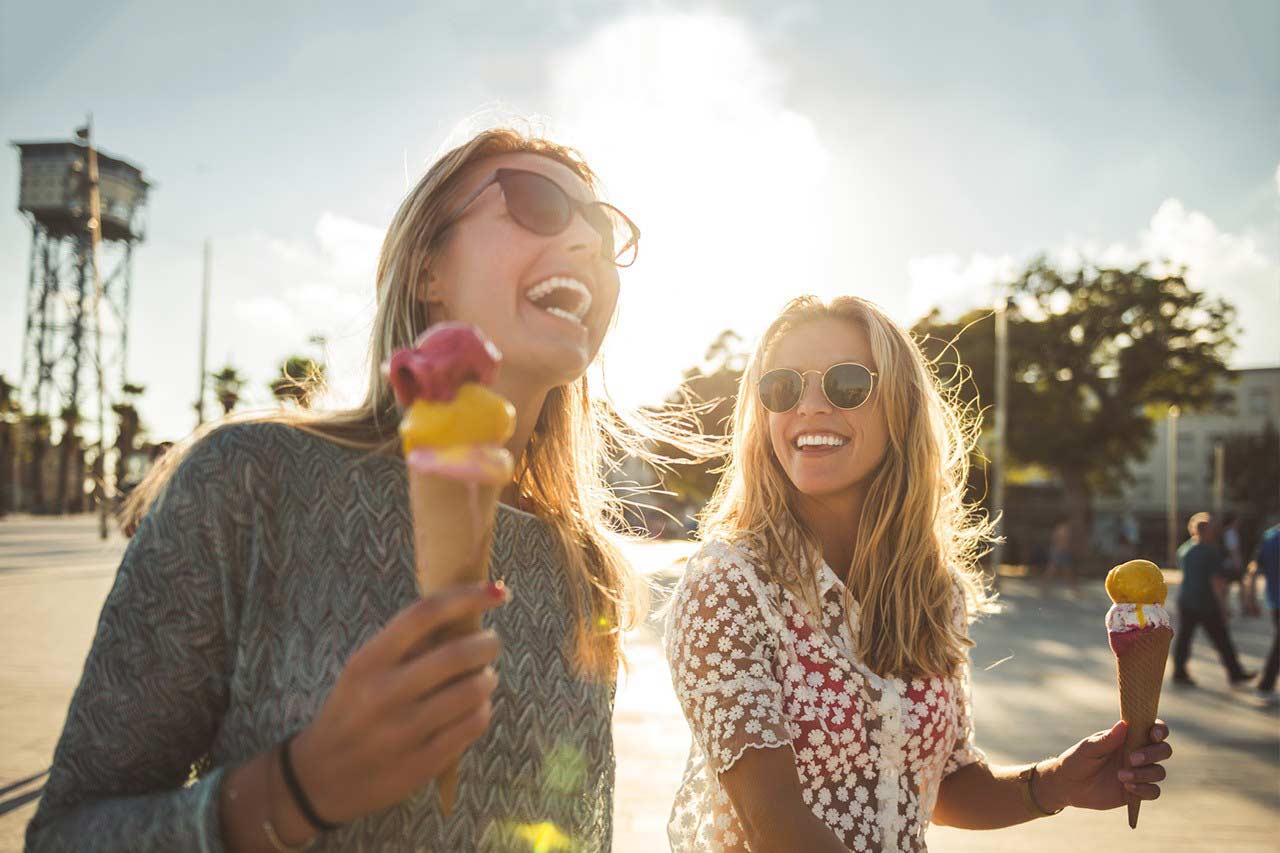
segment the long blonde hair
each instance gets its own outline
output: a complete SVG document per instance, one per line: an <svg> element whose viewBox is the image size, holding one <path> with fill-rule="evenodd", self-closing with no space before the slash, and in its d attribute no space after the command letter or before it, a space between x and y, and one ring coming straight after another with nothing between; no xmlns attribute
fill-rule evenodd
<svg viewBox="0 0 1280 853"><path fill-rule="evenodd" d="M549 522L563 548L570 587L575 590L576 651L581 672L611 679L621 659L620 635L644 615L642 589L613 539L624 528L623 504L605 480L608 461L627 453L663 463L644 449L643 440L661 436L686 449L697 447L679 414L642 420L621 418L606 402L592 399L585 376L551 391L545 400L529 444L517 466L516 485L521 506ZM436 249L439 231L469 165L488 157L519 152L535 153L565 165L595 191L600 182L578 151L510 127L485 130L438 159L405 198L388 228L377 266L377 305L369 355L369 382L364 401L351 409L326 412L287 409L236 419L287 424L344 447L375 453L399 454L397 431L400 416L392 390L380 367L396 349L409 346L432 322L417 295L424 271ZM130 497L123 510L122 527L134 529L191 446L226 420L207 428L167 454Z"/></svg>
<svg viewBox="0 0 1280 853"><path fill-rule="evenodd" d="M850 567L831 567L845 578L845 611L856 600L861 611L854 635L856 653L873 671L883 676L908 677L956 672L971 642L953 624L956 583L961 584L969 613L988 608L990 598L976 563L990 537L991 524L963 499L970 457L977 436L977 421L944 390L916 343L874 303L855 297L840 297L827 304L810 295L792 300L762 336L741 379L733 420L731 460L702 516L703 536L745 541L760 552L770 577L817 609L820 546L794 513L795 490L771 449L766 414L755 390L774 344L798 326L825 318L852 323L867 333L878 373L876 389L888 424L889 446L870 483L858 530L849 530L856 543Z"/></svg>

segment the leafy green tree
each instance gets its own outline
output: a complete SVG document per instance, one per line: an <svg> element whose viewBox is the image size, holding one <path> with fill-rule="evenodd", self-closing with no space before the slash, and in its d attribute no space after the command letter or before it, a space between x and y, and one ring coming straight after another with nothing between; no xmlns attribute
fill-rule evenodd
<svg viewBox="0 0 1280 853"><path fill-rule="evenodd" d="M1164 412L1173 403L1189 411L1205 409L1224 400L1219 384L1228 376L1225 359L1234 345L1234 308L1191 288L1182 274L1157 275L1145 263L1130 269L1095 268L1061 271L1042 258L1034 261L1008 286L1009 420L1008 450L1012 464L1035 465L1053 472L1061 482L1070 515L1077 530L1087 530L1093 494L1112 493L1128 478L1128 464L1144 457L1153 439L1152 411ZM989 309L972 311L954 321L945 321L936 308L913 328L963 401L994 402L994 317ZM960 364L961 370L947 370L947 363Z"/></svg>
<svg viewBox="0 0 1280 853"><path fill-rule="evenodd" d="M317 393L323 386L325 374L324 366L314 359L299 354L287 358L280 366L278 376L270 382L270 388L274 396L281 402L292 401L302 408L309 407L314 400Z"/></svg>
<svg viewBox="0 0 1280 853"><path fill-rule="evenodd" d="M209 381L214 394L223 409L224 415L229 415L240 401L243 388L246 383L245 377L232 365L228 364L220 370L209 374Z"/></svg>
<svg viewBox="0 0 1280 853"><path fill-rule="evenodd" d="M741 337L731 330L725 330L718 335L708 348L702 365L688 368L677 391L669 398L669 402L688 402L697 407L694 411L698 431L707 436L725 436L729 431L739 383L748 358ZM682 501L700 505L710 497L719 479L722 458L674 466L663 478L664 485ZM658 452L671 458L680 458L684 455L671 446L659 445Z"/></svg>

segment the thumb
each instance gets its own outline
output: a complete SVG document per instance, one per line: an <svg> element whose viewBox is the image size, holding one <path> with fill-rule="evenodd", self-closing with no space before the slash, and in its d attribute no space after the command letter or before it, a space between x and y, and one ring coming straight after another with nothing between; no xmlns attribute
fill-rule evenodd
<svg viewBox="0 0 1280 853"><path fill-rule="evenodd" d="M1108 731L1098 732L1081 742L1079 752L1085 756L1098 758L1109 755L1123 745L1127 730L1127 724L1122 720L1116 722Z"/></svg>

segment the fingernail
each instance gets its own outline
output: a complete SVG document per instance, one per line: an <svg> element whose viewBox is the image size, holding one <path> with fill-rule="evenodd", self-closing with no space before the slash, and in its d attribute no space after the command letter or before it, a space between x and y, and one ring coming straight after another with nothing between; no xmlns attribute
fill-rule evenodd
<svg viewBox="0 0 1280 853"><path fill-rule="evenodd" d="M505 600L508 596L508 590L502 580L490 582L488 586L488 594L493 598L497 600Z"/></svg>
<svg viewBox="0 0 1280 853"><path fill-rule="evenodd" d="M1124 788L1131 793L1136 791L1136 785L1133 783L1125 783Z"/></svg>
<svg viewBox="0 0 1280 853"><path fill-rule="evenodd" d="M1118 774L1119 780L1123 782L1131 782L1134 778L1134 774L1128 770L1121 770Z"/></svg>
<svg viewBox="0 0 1280 853"><path fill-rule="evenodd" d="M1145 757L1144 753L1140 752L1135 752L1131 754L1131 764L1140 764L1145 761Z"/></svg>

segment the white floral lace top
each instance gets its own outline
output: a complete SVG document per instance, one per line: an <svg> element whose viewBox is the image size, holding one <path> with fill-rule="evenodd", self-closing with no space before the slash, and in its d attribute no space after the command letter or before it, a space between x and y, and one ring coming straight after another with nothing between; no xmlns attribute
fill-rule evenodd
<svg viewBox="0 0 1280 853"><path fill-rule="evenodd" d="M843 584L824 562L820 570L821 616L815 619L803 601L761 577L752 551L740 545L709 541L691 558L673 599L666 630L666 645L675 691L695 736L667 830L673 851L745 851L750 849L717 774L730 769L747 748L789 747L793 751L805 801L847 847L856 851L917 851L926 849L924 838L943 777L984 757L974 744L968 694L968 665L960 675L905 680L880 678L853 655L850 629L843 618ZM958 588L956 618L965 624L964 604Z"/></svg>

